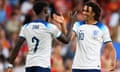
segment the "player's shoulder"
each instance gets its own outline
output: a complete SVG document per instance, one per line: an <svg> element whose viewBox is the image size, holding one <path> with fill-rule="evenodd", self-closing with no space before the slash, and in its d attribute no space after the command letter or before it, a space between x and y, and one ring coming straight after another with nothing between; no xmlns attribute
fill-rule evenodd
<svg viewBox="0 0 120 72"><path fill-rule="evenodd" d="M28 28L29 24L30 23L25 23L27 24L22 25L23 30L24 29Z"/></svg>
<svg viewBox="0 0 120 72"><path fill-rule="evenodd" d="M44 20L38 19L31 21L30 24L41 24L47 26L48 22Z"/></svg>
<svg viewBox="0 0 120 72"><path fill-rule="evenodd" d="M56 28L57 26L51 23L48 23L47 28Z"/></svg>
<svg viewBox="0 0 120 72"><path fill-rule="evenodd" d="M104 31L108 28L107 27L104 23L100 22L98 22L95 24L100 30Z"/></svg>
<svg viewBox="0 0 120 72"><path fill-rule="evenodd" d="M85 21L77 21L73 24L78 27L84 25L85 23Z"/></svg>
<svg viewBox="0 0 120 72"><path fill-rule="evenodd" d="M31 22L33 23L37 23L41 25L41 24L45 26L47 28L51 28L55 27L55 25L49 22L42 20L35 20Z"/></svg>

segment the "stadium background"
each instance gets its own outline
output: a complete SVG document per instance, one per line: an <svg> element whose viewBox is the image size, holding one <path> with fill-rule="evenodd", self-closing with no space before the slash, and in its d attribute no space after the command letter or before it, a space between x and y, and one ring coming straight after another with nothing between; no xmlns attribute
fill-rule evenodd
<svg viewBox="0 0 120 72"><path fill-rule="evenodd" d="M35 17L31 10L33 6L33 3L39 0L0 0L0 72L6 72L6 64L8 61L10 57L10 53L14 46L19 32L21 27L21 26L30 21L35 19ZM96 2L101 5L102 11L102 12L100 20L108 26L110 31L111 36L113 40L113 43L117 53L117 67L115 72L120 72L120 0L45 0L47 1L51 4L54 4L56 11L61 12L62 12L65 18L65 24L69 23L68 22L69 17L68 12L72 10L73 8L77 6L81 8L79 9L82 9L82 6L85 2L90 1ZM52 54L51 59L52 69L51 67L51 72L70 72L71 68L72 60L74 56L75 48L75 41L71 41L70 44L66 45L56 40L53 43ZM20 50L18 55L16 59L14 64L15 68L14 67L14 72L24 72L24 70L25 58L28 50L27 45L28 44L24 43ZM109 65L111 61L109 58L104 58L104 60L105 64L103 66L107 68L107 65ZM81 13L77 16L79 20L84 20L82 19L82 15ZM101 52L104 56L104 52L102 51ZM60 27L57 23L56 25L60 28Z"/></svg>

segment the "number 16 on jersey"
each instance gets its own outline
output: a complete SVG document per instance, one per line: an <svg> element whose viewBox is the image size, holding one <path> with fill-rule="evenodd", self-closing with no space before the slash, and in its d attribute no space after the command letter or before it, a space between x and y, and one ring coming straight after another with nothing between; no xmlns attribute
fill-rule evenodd
<svg viewBox="0 0 120 72"><path fill-rule="evenodd" d="M79 33L79 40L84 40L84 34L81 30Z"/></svg>

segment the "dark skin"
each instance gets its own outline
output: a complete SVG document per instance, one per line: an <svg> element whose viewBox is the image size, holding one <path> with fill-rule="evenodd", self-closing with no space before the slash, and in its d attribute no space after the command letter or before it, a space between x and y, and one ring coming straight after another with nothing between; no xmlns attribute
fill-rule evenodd
<svg viewBox="0 0 120 72"><path fill-rule="evenodd" d="M10 61L9 59L10 64L13 64L16 57L21 47L25 40L25 38L21 37L20 36L17 40L16 44L10 56ZM70 29L69 27L68 31L66 35L64 34L60 34L62 35L58 38L57 39L62 42L66 44L69 43L71 37L72 31L72 25L73 27L72 23L68 25L70 25ZM36 18L39 19L46 20L46 19L49 15L48 11L48 7L45 7L41 13L38 14L40 15L36 15ZM12 69L11 71L9 67L8 72L12 72ZM57 18L60 19L60 17ZM63 23L60 24L63 25ZM71 18L72 20L72 17ZM59 22L59 21L58 20L58 22Z"/></svg>

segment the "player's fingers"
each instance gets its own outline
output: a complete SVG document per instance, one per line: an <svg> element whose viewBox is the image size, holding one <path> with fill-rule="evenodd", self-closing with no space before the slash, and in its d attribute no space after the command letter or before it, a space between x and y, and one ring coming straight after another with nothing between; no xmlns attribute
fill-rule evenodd
<svg viewBox="0 0 120 72"><path fill-rule="evenodd" d="M112 63L113 68L116 68L117 64L116 60L113 60L113 65Z"/></svg>
<svg viewBox="0 0 120 72"><path fill-rule="evenodd" d="M77 11L74 11L72 14L73 17L76 17L78 13Z"/></svg>
<svg viewBox="0 0 120 72"><path fill-rule="evenodd" d="M80 11L81 9L80 10L81 6L80 8L81 5L79 4L77 5L76 5L72 11Z"/></svg>
<svg viewBox="0 0 120 72"><path fill-rule="evenodd" d="M82 12L79 10L81 10L78 4L72 11L72 15L76 17L78 13Z"/></svg>
<svg viewBox="0 0 120 72"><path fill-rule="evenodd" d="M116 64L113 63L111 66L110 70L108 71L115 71L116 67Z"/></svg>
<svg viewBox="0 0 120 72"><path fill-rule="evenodd" d="M55 15L57 16L53 19L59 23L63 23L64 21L64 17L63 16L59 16Z"/></svg>
<svg viewBox="0 0 120 72"><path fill-rule="evenodd" d="M68 16L73 19L74 18L76 17L77 13L78 12L73 10L68 12Z"/></svg>

